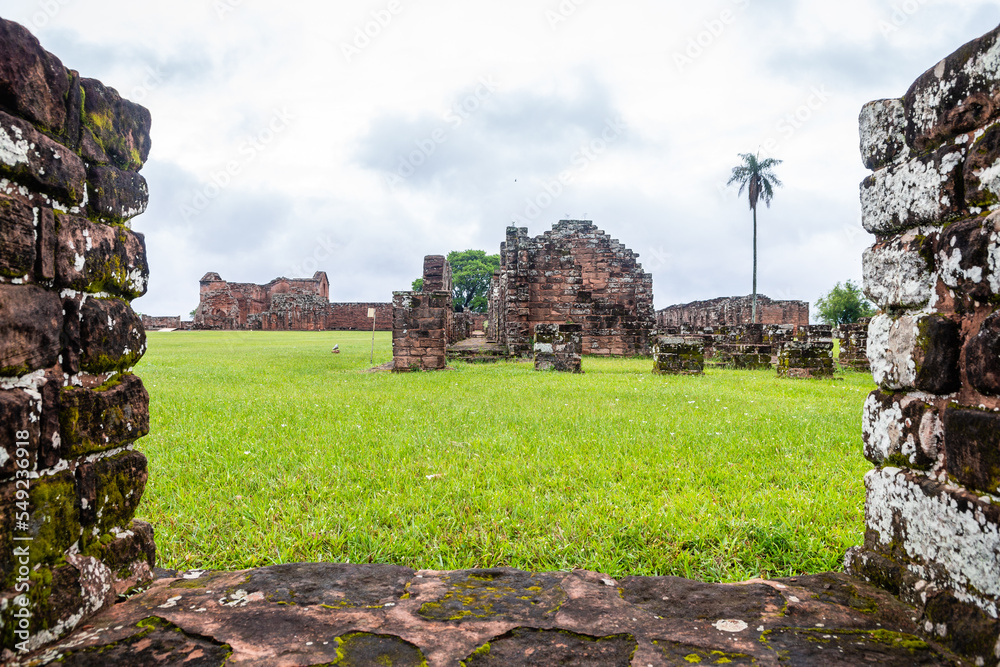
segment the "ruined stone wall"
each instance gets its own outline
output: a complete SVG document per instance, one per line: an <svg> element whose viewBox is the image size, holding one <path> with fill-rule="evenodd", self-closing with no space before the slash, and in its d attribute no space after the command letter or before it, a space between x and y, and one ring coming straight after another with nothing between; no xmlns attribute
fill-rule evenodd
<svg viewBox="0 0 1000 667"><path fill-rule="evenodd" d="M871 320L870 318L864 318L857 323L840 325L833 330L834 337L840 341L839 363L842 367L857 371L870 372L871 368L867 355L868 331Z"/></svg>
<svg viewBox="0 0 1000 667"><path fill-rule="evenodd" d="M534 343L533 348L535 371L550 371L574 373L582 373L583 326L579 324L540 324L534 326Z"/></svg>
<svg viewBox="0 0 1000 667"><path fill-rule="evenodd" d="M374 324L376 331L391 331L393 318L393 303L330 303L326 320L326 329L337 331L371 331ZM376 317L374 322L368 316L369 308L374 308L376 312Z"/></svg>
<svg viewBox="0 0 1000 667"><path fill-rule="evenodd" d="M705 355L705 342L703 337L693 337L665 335L657 335L655 339L653 351L654 365L653 370L654 374L669 375L704 375Z"/></svg>
<svg viewBox="0 0 1000 667"><path fill-rule="evenodd" d="M744 297L731 297L671 306L656 312L657 327L716 327L752 324L752 294ZM801 301L775 301L758 293L758 324L773 325L791 324L797 326L809 326L809 303Z"/></svg>
<svg viewBox="0 0 1000 667"><path fill-rule="evenodd" d="M265 285L226 282L216 273L209 273L201 279L200 301L194 320L194 327L200 329L237 330L299 331L349 330L372 330L372 320L367 316L368 308L376 308L376 331L392 331L392 303L329 303L329 282L325 272L318 272L310 279L278 278Z"/></svg>
<svg viewBox="0 0 1000 667"><path fill-rule="evenodd" d="M144 329L148 331L163 329L181 329L183 325L180 316L154 317L155 316L142 315L141 319Z"/></svg>
<svg viewBox="0 0 1000 667"><path fill-rule="evenodd" d="M453 303L450 265L443 256L426 256L424 263L424 290L420 292L409 291L394 292L393 307L393 371L400 372L439 370L446 368L448 336L453 326ZM428 291L427 286L440 288Z"/></svg>
<svg viewBox="0 0 1000 667"><path fill-rule="evenodd" d="M63 635L132 586L150 578L155 555L151 526L132 520L147 479L147 459L133 446L149 429L148 394L131 370L146 351L145 329L129 303L146 292L148 271L144 238L129 229L129 220L144 211L148 198L145 180L138 173L150 151L148 110L122 99L115 90L66 68L22 26L0 19L0 633L3 649L33 648Z"/></svg>
<svg viewBox="0 0 1000 667"><path fill-rule="evenodd" d="M963 47L917 79L903 99L882 100L865 105L860 118L863 161L873 172L860 187L864 226L877 240L864 256L865 292L883 311L871 321L867 352L879 389L870 395L864 413L864 453L877 467L866 475L866 534L864 546L849 552L846 563L850 573L869 579L918 606L926 633L992 666L1000 655L1000 373L1000 28Z"/></svg>
<svg viewBox="0 0 1000 667"><path fill-rule="evenodd" d="M506 345L513 355L528 355L532 352L531 339L535 325L573 323L583 325L583 354L606 355L639 355L651 353L650 336L654 323L652 276L643 272L637 255L596 227L592 222L563 220L556 224L552 230L535 238L528 237L526 228L508 227L506 241L501 247L501 272L493 279L490 300L490 340Z"/></svg>
<svg viewBox="0 0 1000 667"><path fill-rule="evenodd" d="M814 325L799 328L794 339L781 344L778 353L777 371L779 376L789 378L829 378L834 376L834 364L832 330L831 325Z"/></svg>

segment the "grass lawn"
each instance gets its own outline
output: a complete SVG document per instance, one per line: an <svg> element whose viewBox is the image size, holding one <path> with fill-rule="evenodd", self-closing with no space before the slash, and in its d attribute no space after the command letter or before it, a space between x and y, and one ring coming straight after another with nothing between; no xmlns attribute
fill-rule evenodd
<svg viewBox="0 0 1000 667"><path fill-rule="evenodd" d="M863 475L871 466L861 457L861 408L873 384L869 374L847 373L826 381L780 380L773 373L711 370L703 377L654 377L651 360L584 359L585 376L533 372L531 364L463 365L452 371L398 375L360 372L369 366L371 333L151 332L148 353L137 369L151 394L152 434L139 443L149 459L151 476L138 515L156 526L159 566L177 568L244 568L300 561L375 562L434 569L506 566L535 570L585 568L610 574L677 575L713 581L732 581L840 569L844 550L863 541ZM377 334L375 364L391 359L390 334ZM336 342L343 353L329 353Z"/></svg>

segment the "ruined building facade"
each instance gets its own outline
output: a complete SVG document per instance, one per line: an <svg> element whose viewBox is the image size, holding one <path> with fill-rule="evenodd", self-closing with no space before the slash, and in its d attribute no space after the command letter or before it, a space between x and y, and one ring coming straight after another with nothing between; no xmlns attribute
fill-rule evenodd
<svg viewBox="0 0 1000 667"><path fill-rule="evenodd" d="M657 327L695 327L699 328L748 325L753 323L752 310L752 294L744 297L728 297L671 306L656 313ZM809 327L809 303L801 301L776 301L758 293L758 324L771 325L793 325L797 327Z"/></svg>
<svg viewBox="0 0 1000 667"><path fill-rule="evenodd" d="M584 355L650 355L650 336L655 324L651 275L643 272L637 255L599 229L590 221L563 220L541 236L530 238L526 228L508 227L505 243L501 245L501 267L493 277L490 291L488 336L491 342L506 345L511 354L528 357L532 352L532 335L537 324L582 324Z"/></svg>
<svg viewBox="0 0 1000 667"><path fill-rule="evenodd" d="M392 303L331 303L329 299L330 285L325 272L316 272L312 278L291 279L280 277L265 285L226 282L218 273L210 272L200 280L200 302L194 316L194 329L289 331L359 330L371 330L373 324L367 313L371 307L376 310L375 329L382 331L392 330Z"/></svg>

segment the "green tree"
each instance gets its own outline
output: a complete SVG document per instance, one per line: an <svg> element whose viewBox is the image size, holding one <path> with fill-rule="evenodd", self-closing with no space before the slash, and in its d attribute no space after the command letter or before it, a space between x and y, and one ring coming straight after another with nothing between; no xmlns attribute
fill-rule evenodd
<svg viewBox="0 0 1000 667"><path fill-rule="evenodd" d="M757 205L761 197L769 209L774 193L774 188L782 186L782 182L770 171L774 167L781 164L782 160L771 158L760 160L758 156L750 153L742 153L738 155L744 162L732 169L732 174L727 184L740 183L739 194L743 193L744 189L748 190L749 204L753 214L753 287L752 320L757 324Z"/></svg>
<svg viewBox="0 0 1000 667"><path fill-rule="evenodd" d="M464 310L481 313L488 312L488 300L487 296L493 274L500 266L500 255L488 255L483 250L467 250L465 251L453 251L448 254L447 259L452 269L453 291L453 304L456 309L460 307ZM412 282L412 290L419 293L423 290L423 278L418 278Z"/></svg>
<svg viewBox="0 0 1000 667"><path fill-rule="evenodd" d="M487 255L485 251L480 250L452 251L447 258L452 270L454 307L474 312L483 313L488 310L488 302L487 295L493 274L500 266L500 255Z"/></svg>
<svg viewBox="0 0 1000 667"><path fill-rule="evenodd" d="M864 298L861 288L849 280L844 284L838 283L830 292L817 300L816 307L819 313L819 319L826 324L834 325L855 323L860 319L873 316L876 312L875 307Z"/></svg>

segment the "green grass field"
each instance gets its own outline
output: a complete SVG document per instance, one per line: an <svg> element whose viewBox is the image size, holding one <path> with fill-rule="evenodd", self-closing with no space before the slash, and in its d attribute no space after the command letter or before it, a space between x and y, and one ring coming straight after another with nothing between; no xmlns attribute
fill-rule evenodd
<svg viewBox="0 0 1000 667"><path fill-rule="evenodd" d="M871 467L861 456L860 418L864 399L874 385L869 375L850 373L825 381L780 380L773 373L711 370L703 377L654 377L651 360L584 359L585 376L533 372L531 364L457 365L454 371L411 374L368 373L371 335L362 333L151 332L148 353L137 369L151 394L152 433L139 444L150 460L150 480L138 515L156 526L159 566L177 568L244 568L299 561L377 562L435 569L506 566L535 570L586 568L614 576L671 574L718 582L840 569L843 552L863 539L863 474ZM375 364L391 359L389 334L378 334ZM343 353L329 353L336 342Z"/></svg>

